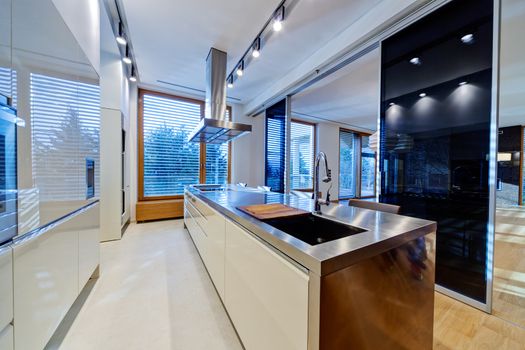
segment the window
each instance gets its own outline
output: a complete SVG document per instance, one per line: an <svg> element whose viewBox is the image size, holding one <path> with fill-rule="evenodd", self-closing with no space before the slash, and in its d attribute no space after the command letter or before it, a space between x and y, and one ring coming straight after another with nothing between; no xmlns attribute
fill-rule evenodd
<svg viewBox="0 0 525 350"><path fill-rule="evenodd" d="M285 187L284 178L285 162L285 149L286 121L285 117L286 111L286 103L284 99L282 101L267 109L266 114L265 170L265 185L271 188L272 191L284 193Z"/></svg>
<svg viewBox="0 0 525 350"><path fill-rule="evenodd" d="M314 142L315 138L315 125L310 123L295 121L291 121L290 142L290 173L291 189L302 190L313 190L313 166L315 150Z"/></svg>
<svg viewBox="0 0 525 350"><path fill-rule="evenodd" d="M361 139L361 198L366 197L373 197L375 194L375 171L376 165L375 158L375 154L374 150L370 148L369 143L369 136L362 136Z"/></svg>
<svg viewBox="0 0 525 350"><path fill-rule="evenodd" d="M30 94L33 178L42 201L71 200L84 200L87 195L85 170L81 173L78 169L86 169L86 160L91 159L94 163L95 195L99 194L99 141L100 119L100 91L99 86L80 82L31 73L30 78Z"/></svg>
<svg viewBox="0 0 525 350"><path fill-rule="evenodd" d="M355 150L356 138L356 134L352 132L341 129L339 134L340 150L340 161L339 168L340 172L339 177L339 198L351 198L356 197L356 154Z"/></svg>
<svg viewBox="0 0 525 350"><path fill-rule="evenodd" d="M223 184L229 182L229 143L217 145L210 145L189 142L189 136L203 116L204 102L196 100L168 95L150 91L140 90L139 137L139 152L141 152L139 167L139 196L141 200L177 198L183 195L185 186L198 183L216 183ZM230 117L231 109L227 108L227 117Z"/></svg>

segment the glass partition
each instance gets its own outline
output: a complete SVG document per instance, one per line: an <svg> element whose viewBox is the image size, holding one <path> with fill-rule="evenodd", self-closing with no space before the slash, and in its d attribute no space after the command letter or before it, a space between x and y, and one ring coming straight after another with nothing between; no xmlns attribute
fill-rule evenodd
<svg viewBox="0 0 525 350"><path fill-rule="evenodd" d="M489 174L492 71L493 2L468 0L451 2L383 42L382 50L381 177L381 201L401 206L401 214L437 221L436 281L441 290L480 308L485 308L489 296L491 269L488 247L491 231L489 227Z"/></svg>

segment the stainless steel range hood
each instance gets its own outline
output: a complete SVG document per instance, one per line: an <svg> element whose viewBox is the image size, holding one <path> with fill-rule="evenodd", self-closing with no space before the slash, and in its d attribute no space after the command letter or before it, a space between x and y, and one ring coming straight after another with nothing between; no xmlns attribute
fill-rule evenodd
<svg viewBox="0 0 525 350"><path fill-rule="evenodd" d="M215 48L211 48L206 61L206 87L205 116L193 131L189 138L190 142L201 142L215 144L219 144L230 141L252 131L251 125L231 122L226 119L226 53Z"/></svg>

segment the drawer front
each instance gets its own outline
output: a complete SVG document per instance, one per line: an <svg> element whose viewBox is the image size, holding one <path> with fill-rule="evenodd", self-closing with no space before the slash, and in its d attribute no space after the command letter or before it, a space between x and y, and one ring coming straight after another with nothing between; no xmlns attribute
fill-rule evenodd
<svg viewBox="0 0 525 350"><path fill-rule="evenodd" d="M6 247L0 249L0 330L4 329L13 319L13 286L12 263L12 250L10 246Z"/></svg>
<svg viewBox="0 0 525 350"><path fill-rule="evenodd" d="M187 207L195 220L201 227L204 230L207 225L207 218L205 214L202 210L202 208L197 207L198 200L192 197L188 198L190 199L185 200L185 207Z"/></svg>
<svg viewBox="0 0 525 350"><path fill-rule="evenodd" d="M14 316L15 324L14 335L16 347L20 349L42 349L48 341L78 295L78 233L76 229L68 227L67 223L58 226L39 236L29 240L19 242L13 245L14 286Z"/></svg>
<svg viewBox="0 0 525 350"><path fill-rule="evenodd" d="M188 221L187 226L191 236L198 251L204 263L207 264L208 259L207 252L207 238L204 232L201 228L197 221L192 214L190 205L185 208L188 216Z"/></svg>
<svg viewBox="0 0 525 350"><path fill-rule="evenodd" d="M79 284L78 288L79 292L83 289L85 285L99 264L100 258L100 250L99 237L100 231L99 222L99 206L98 204L74 218L78 226L79 252Z"/></svg>
<svg viewBox="0 0 525 350"><path fill-rule="evenodd" d="M251 350L284 349L290 350L297 349L303 350L307 348L308 320L308 292L309 278L307 274L261 242L250 233L226 219L225 305L238 333L246 348Z"/></svg>
<svg viewBox="0 0 525 350"><path fill-rule="evenodd" d="M13 333L13 329L12 325L8 324L3 330L0 330L0 350L13 350L14 346L14 341L13 337L14 337Z"/></svg>

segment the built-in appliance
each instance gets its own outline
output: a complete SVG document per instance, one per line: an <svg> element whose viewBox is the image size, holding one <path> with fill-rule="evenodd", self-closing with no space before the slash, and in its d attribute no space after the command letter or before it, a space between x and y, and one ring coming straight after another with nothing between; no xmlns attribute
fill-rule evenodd
<svg viewBox="0 0 525 350"><path fill-rule="evenodd" d="M95 194L95 162L94 160L90 158L86 158L86 199L94 198Z"/></svg>
<svg viewBox="0 0 525 350"><path fill-rule="evenodd" d="M0 95L0 245L12 239L17 233L17 154L16 127L17 123L16 110L9 106L7 98Z"/></svg>

